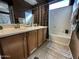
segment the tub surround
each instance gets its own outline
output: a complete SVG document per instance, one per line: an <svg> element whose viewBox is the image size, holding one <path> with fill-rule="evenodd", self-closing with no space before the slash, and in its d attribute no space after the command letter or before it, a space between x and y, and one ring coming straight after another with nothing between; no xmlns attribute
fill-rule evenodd
<svg viewBox="0 0 79 59"><path fill-rule="evenodd" d="M60 44L65 46L69 46L70 42L71 36L67 35L62 35L54 34L49 35L52 36L49 38L53 40L50 40Z"/></svg>

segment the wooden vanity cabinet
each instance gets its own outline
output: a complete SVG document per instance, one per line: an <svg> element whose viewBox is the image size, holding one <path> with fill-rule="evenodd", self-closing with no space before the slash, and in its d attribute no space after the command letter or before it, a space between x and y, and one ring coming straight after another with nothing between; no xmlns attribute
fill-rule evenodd
<svg viewBox="0 0 79 59"><path fill-rule="evenodd" d="M47 28L44 28L43 31L43 42L44 42L48 39L46 38L47 32Z"/></svg>
<svg viewBox="0 0 79 59"><path fill-rule="evenodd" d="M25 33L17 34L6 37L0 38L0 51L2 55L3 56L5 56L1 58L4 59L27 59L27 56L30 56L39 46L43 44L43 43L46 39L46 29L39 29L37 30L33 30Z"/></svg>
<svg viewBox="0 0 79 59"><path fill-rule="evenodd" d="M46 42L46 37L47 29L45 28L43 29L39 29L38 32L38 37L37 44L38 42L38 47L42 45L44 42L45 40Z"/></svg>
<svg viewBox="0 0 79 59"><path fill-rule="evenodd" d="M25 33L24 38L24 55L25 53L24 57L25 55L25 59L27 59L28 55L28 50L27 43L28 37L28 33Z"/></svg>
<svg viewBox="0 0 79 59"><path fill-rule="evenodd" d="M38 32L38 39L37 37L38 41L37 39L38 48L43 42L43 29L39 29Z"/></svg>
<svg viewBox="0 0 79 59"><path fill-rule="evenodd" d="M25 53L24 46L24 34L19 34L17 35L11 36L3 38L0 39L1 49L2 47L2 53L4 57L5 55L4 59L24 59L25 58L25 54L24 51Z"/></svg>
<svg viewBox="0 0 79 59"><path fill-rule="evenodd" d="M28 32L28 51L29 53L27 54L31 55L37 48L37 30L32 31Z"/></svg>

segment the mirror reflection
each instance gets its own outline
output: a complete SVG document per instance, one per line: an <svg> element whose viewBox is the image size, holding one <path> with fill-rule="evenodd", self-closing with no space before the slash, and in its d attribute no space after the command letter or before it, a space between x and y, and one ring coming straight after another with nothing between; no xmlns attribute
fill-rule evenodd
<svg viewBox="0 0 79 59"><path fill-rule="evenodd" d="M10 15L9 7L8 4L4 3L5 2L0 2L0 24L11 24Z"/></svg>
<svg viewBox="0 0 79 59"><path fill-rule="evenodd" d="M34 16L33 18L32 10L27 10L29 11L25 11L25 18L20 18L18 19L20 24L24 24L31 25L33 22Z"/></svg>
<svg viewBox="0 0 79 59"><path fill-rule="evenodd" d="M19 23L19 24L27 24L27 25L32 25L33 22L34 16L33 17L32 10L30 9L30 10L22 11L22 12L24 16L22 17L21 16L17 16L21 14L16 15L16 13L14 7L13 7L2 1L0 1L0 24L16 24L16 23ZM21 12L18 12L18 13L21 13ZM21 15L22 15L22 14Z"/></svg>

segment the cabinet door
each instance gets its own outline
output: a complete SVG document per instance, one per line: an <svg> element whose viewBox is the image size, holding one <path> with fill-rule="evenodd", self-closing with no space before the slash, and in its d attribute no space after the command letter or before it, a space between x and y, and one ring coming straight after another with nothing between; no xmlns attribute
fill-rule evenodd
<svg viewBox="0 0 79 59"><path fill-rule="evenodd" d="M28 51L27 44L28 35L29 34L25 33L24 40L24 46L25 54L25 58L29 57L28 56L28 54L27 49Z"/></svg>
<svg viewBox="0 0 79 59"><path fill-rule="evenodd" d="M48 28L44 28L43 31L43 42L46 41L47 29Z"/></svg>
<svg viewBox="0 0 79 59"><path fill-rule="evenodd" d="M23 44L24 40L24 34L18 34L20 35L16 35L4 38L0 39L0 41L2 48L4 56L9 56L4 58L6 59L24 59L24 42Z"/></svg>
<svg viewBox="0 0 79 59"><path fill-rule="evenodd" d="M37 31L31 31L30 33L29 31L28 38L28 46L29 56L31 54L36 50L37 46Z"/></svg>
<svg viewBox="0 0 79 59"><path fill-rule="evenodd" d="M43 29L39 29L38 32L38 48L43 42Z"/></svg>

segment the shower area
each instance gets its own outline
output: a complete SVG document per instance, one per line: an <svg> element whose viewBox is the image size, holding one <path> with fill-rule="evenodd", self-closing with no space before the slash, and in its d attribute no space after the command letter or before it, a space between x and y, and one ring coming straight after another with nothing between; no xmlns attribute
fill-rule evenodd
<svg viewBox="0 0 79 59"><path fill-rule="evenodd" d="M58 53L56 54L60 54L61 55L61 59L73 59L73 58L69 45L71 40L72 30L73 32L72 27L72 10L73 6L69 6L67 5L68 3L68 1L63 2L65 1L63 1L53 4L49 5L49 41L52 42L48 44L48 48L56 52ZM60 6L60 3L64 3L63 5L62 7L58 6L58 3ZM56 6L58 8L53 8L52 6ZM65 3L66 3L66 5L64 5ZM57 56L60 57L59 55Z"/></svg>

